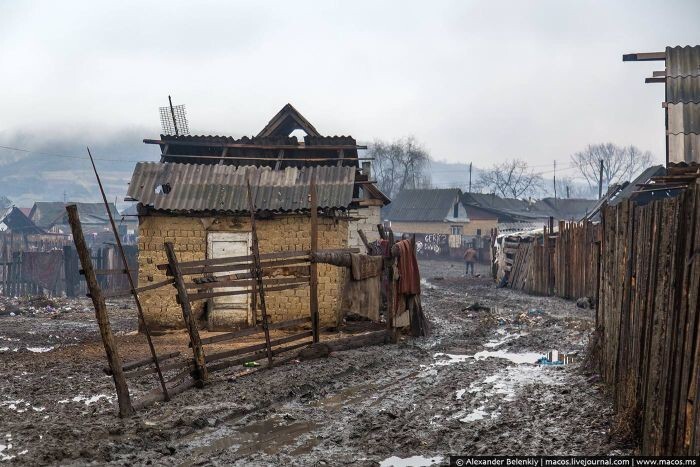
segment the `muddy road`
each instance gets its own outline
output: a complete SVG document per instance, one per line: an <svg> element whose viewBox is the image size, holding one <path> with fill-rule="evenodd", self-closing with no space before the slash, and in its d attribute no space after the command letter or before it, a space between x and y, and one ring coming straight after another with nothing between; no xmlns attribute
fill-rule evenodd
<svg viewBox="0 0 700 467"><path fill-rule="evenodd" d="M370 347L261 371L238 368L217 376L205 390L190 390L124 421L115 417L113 381L101 371L105 360L89 302L0 303L0 461L21 465L53 464L222 465L423 465L445 462L449 454L602 454L629 453L629 447L618 445L610 435L611 408L595 379L578 368L594 324L594 312L556 298L533 297L497 288L486 278L464 278L461 263L422 262L423 303L433 329L432 337L420 339L403 338L398 345ZM110 315L123 354L131 358L148 354L143 336L137 335L135 313L127 301L110 303ZM184 333L175 333L154 337L159 352L183 347ZM551 349L571 355L573 363L559 366L534 364ZM156 385L153 376L129 383L134 397Z"/></svg>

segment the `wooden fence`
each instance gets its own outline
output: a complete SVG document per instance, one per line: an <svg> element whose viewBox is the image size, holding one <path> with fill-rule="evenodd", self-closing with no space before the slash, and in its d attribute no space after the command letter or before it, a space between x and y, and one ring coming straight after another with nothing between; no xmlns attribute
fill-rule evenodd
<svg viewBox="0 0 700 467"><path fill-rule="evenodd" d="M557 235L544 234L503 240L511 252L509 287L535 294L553 294L566 298L591 297L597 305L596 319L599 338L596 355L602 380L611 388L618 425L639 438L642 455L700 455L700 400L698 388L700 381L700 317L698 298L700 290L700 190L697 185L692 185L678 196L642 205L627 201L603 210L601 223L560 223Z"/></svg>
<svg viewBox="0 0 700 467"><path fill-rule="evenodd" d="M30 296L35 295L79 297L87 295L86 282L81 275L77 253L74 246L65 246L61 249L39 252L16 252L9 254L9 258L0 262L0 294L7 296ZM122 262L115 248L108 245L98 248L92 248L91 256L97 270L110 270L123 269ZM128 280L124 274L109 274L98 277L101 288L107 292L126 289ZM137 246L124 246L130 271L136 276L138 269L137 254Z"/></svg>
<svg viewBox="0 0 700 467"><path fill-rule="evenodd" d="M599 362L602 377L612 390L616 412L623 421L627 421L639 437L642 455L700 455L700 418L698 388L700 377L700 316L698 312L698 294L700 282L700 190L693 186L678 197L639 206L626 202L605 209L603 219L600 297L597 318L600 333Z"/></svg>
<svg viewBox="0 0 700 467"><path fill-rule="evenodd" d="M509 269L508 287L535 295L554 295L569 299L589 297L594 303L597 299L598 277L598 263L601 227L590 222L560 222L558 232L552 233L545 227L542 234L536 235L506 237L504 241L504 253L512 257L503 262Z"/></svg>

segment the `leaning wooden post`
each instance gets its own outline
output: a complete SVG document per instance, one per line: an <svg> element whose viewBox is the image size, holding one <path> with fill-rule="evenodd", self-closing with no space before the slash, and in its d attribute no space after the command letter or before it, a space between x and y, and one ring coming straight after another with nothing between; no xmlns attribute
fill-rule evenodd
<svg viewBox="0 0 700 467"><path fill-rule="evenodd" d="M165 401L169 401L170 399L164 378L161 371L160 366L150 332L145 319L140 299L136 290L137 288L131 273L118 230L111 212L102 183L93 158L88 147L87 150L102 196L104 205L110 222L117 246L129 284L131 292L136 303L140 324L142 325L161 386Z"/></svg>
<svg viewBox="0 0 700 467"><path fill-rule="evenodd" d="M313 339L314 344L320 342L320 321L318 303L318 271L316 262L312 261L310 265L310 312L312 321ZM311 256L313 259L318 250L318 204L316 186L316 178L313 174L310 184L310 210Z"/></svg>
<svg viewBox="0 0 700 467"><path fill-rule="evenodd" d="M251 245L253 260L253 270L251 271L256 282L256 287L252 290L257 290L260 300L260 304L262 319L262 323L266 344L266 351L268 362L268 368L271 368L273 364L273 353L271 347L268 318L266 306L263 278L263 273L260 261L260 256L255 217L256 210L251 188L250 180L246 179L249 205L251 228Z"/></svg>
<svg viewBox="0 0 700 467"><path fill-rule="evenodd" d="M131 403L128 387L124 374L122 364L107 313L105 301L94 271L89 249L87 247L81 226L76 205L70 205L66 207L70 227L89 291L95 310L95 314L109 365L115 384L117 395L120 417L132 416L135 412Z"/></svg>
<svg viewBox="0 0 700 467"><path fill-rule="evenodd" d="M398 333L395 324L395 317L397 305L397 300L396 287L394 275L394 266L397 260L391 252L395 242L393 231L390 227L388 230L388 243L389 241L388 252L389 256L388 261L388 270L387 275L388 279L387 302L387 324L390 342L393 343L398 343Z"/></svg>
<svg viewBox="0 0 700 467"><path fill-rule="evenodd" d="M178 296L183 314L183 318L188 331L193 351L195 367L198 373L199 380L204 383L208 378L205 357L200 338L197 324L193 315L189 299L183 277L178 263L172 242L165 242L165 248L170 270L174 278L174 284L177 290Z"/></svg>

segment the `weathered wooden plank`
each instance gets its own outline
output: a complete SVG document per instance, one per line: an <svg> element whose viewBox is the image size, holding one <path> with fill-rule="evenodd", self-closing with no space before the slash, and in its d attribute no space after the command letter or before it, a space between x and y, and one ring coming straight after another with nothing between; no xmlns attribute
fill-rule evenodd
<svg viewBox="0 0 700 467"><path fill-rule="evenodd" d="M238 287L251 286L258 281L255 279L227 279L218 277L210 282L205 282L199 283L189 282L185 284L186 288L191 289L208 289L228 287ZM301 282L308 282L310 276L293 276L289 277L277 277L265 279L265 284L274 284L278 285L293 284Z"/></svg>
<svg viewBox="0 0 700 467"><path fill-rule="evenodd" d="M252 335L258 333L263 332L262 326L258 325L251 327L242 329L201 339L202 344L210 344L223 342L237 338ZM272 330L289 328L303 325L311 321L310 316L276 323L268 323L268 329Z"/></svg>
<svg viewBox="0 0 700 467"><path fill-rule="evenodd" d="M248 294L252 294L252 289L244 289L242 290L237 290L214 292L205 292L188 294L189 301L194 301L217 297L224 296L228 296ZM298 282L290 282L284 285L265 287L262 289L266 292L285 290L296 288L303 286L308 285L308 280L302 280ZM257 292L260 292L259 287Z"/></svg>
<svg viewBox="0 0 700 467"><path fill-rule="evenodd" d="M310 272L310 281L309 310L312 324L313 336L313 342L316 343L320 341L320 320L318 300L318 267L316 263L312 261ZM310 234L311 256L315 256L318 252L318 206L316 184L316 179L314 175L311 181L310 186Z"/></svg>
<svg viewBox="0 0 700 467"><path fill-rule="evenodd" d="M204 383L208 378L208 373L206 367L206 360L202 345L200 340L198 327L190 306L190 302L182 275L178 263L173 244L169 242L165 242L165 248L170 268L173 274L184 321L187 328L194 355L194 362L197 372L197 377Z"/></svg>
<svg viewBox="0 0 700 467"><path fill-rule="evenodd" d="M259 350L266 349L268 343L264 342L259 344L255 344L248 346L207 355L206 360L207 363L235 356L253 352ZM285 337L269 341L271 347L291 342L312 336L313 332L311 331L306 331Z"/></svg>
<svg viewBox="0 0 700 467"><path fill-rule="evenodd" d="M136 289L136 293L140 293L145 291L152 290L166 286L174 284L174 279L170 278L156 283L141 287ZM129 289L125 289L121 290L109 292L103 292L103 298L112 298L130 296L134 293ZM87 296L91 296L88 293Z"/></svg>
<svg viewBox="0 0 700 467"><path fill-rule="evenodd" d="M123 371L127 372L143 366L149 365L154 363L152 356L147 358L123 364ZM180 355L179 350L174 352L167 353L165 354L161 354L157 356L159 362L160 362L176 357ZM107 366L103 367L103 372L108 375L112 375L111 369ZM155 366L153 369L155 370Z"/></svg>
<svg viewBox="0 0 700 467"><path fill-rule="evenodd" d="M181 270L181 275L197 275L221 272L246 271L251 269L252 263L239 263L241 264L216 266L205 266L185 268ZM267 269L277 267L295 265L309 265L310 261L306 258L293 258L291 259L286 259L272 260L261 263L261 267ZM171 271L167 271L167 275L172 275Z"/></svg>

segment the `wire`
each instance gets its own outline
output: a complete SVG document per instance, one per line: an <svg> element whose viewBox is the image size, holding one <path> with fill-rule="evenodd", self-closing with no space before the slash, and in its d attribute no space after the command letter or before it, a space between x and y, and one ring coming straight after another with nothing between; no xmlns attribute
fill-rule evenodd
<svg viewBox="0 0 700 467"><path fill-rule="evenodd" d="M62 154L51 153L36 151L20 148L13 147L0 145L0 149L2 149L32 154L54 157L58 157L76 159L80 159L84 160L89 161L89 157L85 156ZM143 162L143 160L114 159L100 158L95 158L95 160L115 162Z"/></svg>

